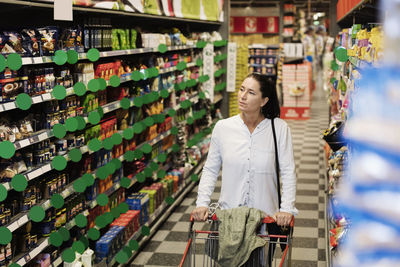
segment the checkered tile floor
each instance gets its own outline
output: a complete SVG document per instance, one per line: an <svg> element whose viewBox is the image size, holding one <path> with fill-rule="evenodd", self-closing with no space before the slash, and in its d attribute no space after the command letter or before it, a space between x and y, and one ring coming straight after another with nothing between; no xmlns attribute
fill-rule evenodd
<svg viewBox="0 0 400 267"><path fill-rule="evenodd" d="M323 148L324 143L321 138L321 132L328 127L328 104L319 97L314 97L311 113L311 119L306 121L288 121L292 132L297 173L297 201L296 206L300 211L295 221L292 257L292 267L319 267L326 266L325 211L325 200L324 196L325 182L325 172ZM190 214L194 207L197 194L197 186L185 199L163 225L134 260L131 266L178 266L182 258L186 245ZM221 184L218 180L211 202L217 202ZM205 229L207 225L200 223L195 223L195 229ZM196 251L203 252L202 247L201 243Z"/></svg>

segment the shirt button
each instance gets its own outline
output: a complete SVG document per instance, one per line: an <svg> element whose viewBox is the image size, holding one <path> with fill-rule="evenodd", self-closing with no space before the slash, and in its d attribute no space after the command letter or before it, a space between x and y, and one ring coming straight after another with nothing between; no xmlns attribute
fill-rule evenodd
<svg viewBox="0 0 400 267"><path fill-rule="evenodd" d="M248 171L249 173L249 170Z"/></svg>

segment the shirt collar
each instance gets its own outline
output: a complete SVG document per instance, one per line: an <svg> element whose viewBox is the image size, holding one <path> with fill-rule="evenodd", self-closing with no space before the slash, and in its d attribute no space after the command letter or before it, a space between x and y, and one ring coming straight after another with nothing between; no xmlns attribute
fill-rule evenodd
<svg viewBox="0 0 400 267"><path fill-rule="evenodd" d="M266 128L270 121L270 119L266 118L260 122L257 126L253 133L254 134L264 129L265 128ZM247 128L247 127L244 122L239 113L237 116L236 114L237 119L241 124L242 125Z"/></svg>

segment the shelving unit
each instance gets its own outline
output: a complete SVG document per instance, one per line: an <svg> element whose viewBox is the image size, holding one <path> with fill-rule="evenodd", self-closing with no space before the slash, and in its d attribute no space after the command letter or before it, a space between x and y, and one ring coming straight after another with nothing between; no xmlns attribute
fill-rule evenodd
<svg viewBox="0 0 400 267"><path fill-rule="evenodd" d="M347 5L343 10L346 1L338 1L338 24L343 28L341 33L337 37L336 49L332 52L334 60L331 61L329 65L332 75L326 77L330 90L330 126L329 131L333 129L336 123L341 123L346 125L346 129L350 128L348 124L348 120L350 112L348 106L353 106L362 92L359 79L363 76L359 74L368 67L378 67L382 65L381 58L370 58L369 62L363 56L360 49L366 49L365 45L357 43L358 47L353 51L354 39L357 39L356 35L359 31L374 28L374 24L377 20L377 1L367 1L359 0ZM357 218L352 218L352 214L345 212L347 206L351 206L351 200L344 201L343 196L339 196L337 190L344 190L341 192L349 192L354 190L351 186L352 175L349 167L344 168L341 164L351 166L353 159L352 151L356 152L356 148L352 144L342 141L336 143L332 140L326 145L326 149L329 153L326 177L326 222L327 258L329 266L339 264L338 260L344 253L348 258L348 251L351 246L346 245L346 249L341 249L342 245L342 240L354 238L350 233L353 231L354 223L353 219L357 222ZM383 54L383 49L374 43L368 50ZM377 27L375 34L383 36L382 30ZM354 106L351 111L353 119L357 108ZM368 38L373 39L372 31L368 33ZM340 189L336 185L342 180ZM338 144L344 146L338 151ZM364 24L363 27L354 24ZM367 220L361 222L364 226ZM348 235L343 239L343 233ZM349 136L345 140L352 140ZM344 99L346 99L346 105L344 105Z"/></svg>
<svg viewBox="0 0 400 267"><path fill-rule="evenodd" d="M128 88L130 96L126 97L130 104L123 105L112 97L98 107L102 110L100 118L108 118L124 112L135 115L135 119L127 124L129 129L139 123L146 128L139 133L133 131L134 139L123 137L121 143L109 149L91 150L87 139L82 145L76 147L84 159L89 158L94 161L98 153L105 151L111 156L102 163L92 166L87 173L102 180L99 176L99 170L111 164L111 158L116 159L121 165L121 173L114 171L105 178L113 178L111 186L105 184L103 189L90 198L86 197L85 191L81 192L74 187L80 178L76 176L69 177L68 183L58 193L66 201L76 195L84 195L83 208L73 215L62 227L74 234L74 238L87 237L88 226L83 227L77 236L75 217L81 214L88 218L94 215L91 211L104 206L95 199L100 193L108 197L124 192L124 197L139 191L145 185L150 185L160 180L163 173L181 166L174 165L174 156L177 151L175 146L160 146L172 136L180 133L176 126L181 125L191 130L194 123L200 132L194 136L194 131L186 132L187 143L182 145L188 148L199 143L199 138L211 132L209 117L215 117L215 109L223 107L226 83L226 40L213 42L215 51L214 62L218 67L214 72L216 97L213 102L214 109L207 106L202 86L210 77L201 74L202 64L192 59L191 63L182 61L182 54L197 55L203 47L194 41L189 41L185 45L167 46L165 50L158 47L105 51L99 52L101 63L118 59L138 61L145 58L160 57L174 53L181 58L176 66L165 68L150 66L152 75L138 80L134 72L146 73L146 67L134 68L120 77L120 87ZM141 25L150 21L160 25L171 22L171 27L183 27L191 32L220 30L226 33L222 38L227 39L227 28L228 7L224 6L225 14L225 22L211 21L126 12L117 10L98 9L89 7L74 6L74 25L82 24L84 13L85 17L108 16L113 26L130 24ZM168 215L183 199L186 194L192 190L196 183L190 179L191 175L200 172L206 156L205 154L199 164L186 173L182 183L177 191L168 196L175 200L173 204L164 201L154 212L146 223L142 225L125 243L135 240L139 243L139 250L148 240L150 236L143 236L142 229L149 228L151 236ZM3 10L9 10L6 16L10 18L9 23L14 25L15 13L24 18L19 22L29 26L30 14L39 12L44 15L37 18L37 23L44 25L61 25L66 28L69 23L54 23L51 18L54 4L49 2L21 1L14 0L8 1L0 0L0 5ZM51 266L59 266L63 264L62 254L70 249L65 243L57 249L51 241L51 237L39 235L39 239L35 245L25 252L14 251L12 262L25 266L30 265L39 254L56 251L57 258L51 258ZM29 185L38 183L50 174L74 173L74 171L56 169L52 161L32 166L21 174ZM13 142L16 151L19 152L42 143L43 141L58 140L51 127L36 131L29 136ZM138 98L145 98L149 93L143 90L146 85L153 91L158 91L156 100L145 104L147 108L159 101L161 91L168 92L168 96L163 98L167 106L161 111L139 115L142 109L142 104L136 104ZM13 216L4 227L13 235L24 233L26 225L33 223L42 224L33 220L28 209ZM22 68L41 68L55 66L56 57L48 56L22 57ZM53 87L43 94L31 95L32 110L59 100L53 94ZM155 116L172 117L171 126L158 134L151 139L145 138L142 133L157 123L159 128L164 121L158 122ZM185 76L182 82L174 81L174 86L151 88L153 81L160 78L175 75ZM2 116L19 110L17 100L0 103L0 112ZM39 207L46 213L54 209L52 201L46 195L30 207ZM121 174L133 159L138 163L144 163L142 171ZM6 190L7 194L19 194L11 181L2 182L0 186ZM91 123L89 115L96 110L77 115L87 124L82 132L95 125ZM84 63L92 61L86 53L78 53L78 63ZM198 77L186 80L186 74L195 68L200 70ZM79 97L72 86L66 89L66 97L73 96ZM67 150L62 156L67 164L74 164ZM115 131L121 138L125 133L118 118L118 127ZM123 265L115 256L108 266ZM145 116L153 118L152 126L145 125ZM101 216L111 207L111 202L99 211ZM95 225L94 229L99 229L103 236L109 227L102 228ZM132 153L141 150L143 157L132 156L128 152ZM125 148L130 140L135 140L134 148ZM117 146L123 148L124 153L116 155ZM131 92L136 85L140 89L139 94ZM165 155L167 162L161 161L157 155ZM91 240L89 247L94 250L95 240ZM109 81L105 82L108 89L114 85ZM131 181L127 184L121 180L127 178ZM135 257L136 251L129 257L129 261ZM153 171L152 162L159 168ZM145 174L147 169L151 170L151 175ZM56 226L53 231L61 229ZM145 152L149 148L153 151Z"/></svg>

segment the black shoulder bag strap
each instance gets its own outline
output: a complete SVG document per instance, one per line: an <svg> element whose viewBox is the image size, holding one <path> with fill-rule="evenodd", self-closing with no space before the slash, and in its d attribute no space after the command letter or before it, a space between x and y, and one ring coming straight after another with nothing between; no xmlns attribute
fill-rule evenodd
<svg viewBox="0 0 400 267"><path fill-rule="evenodd" d="M271 120L272 128L274 141L275 153L276 170L277 178L277 184L278 194L279 204L279 208L280 210L281 202L281 196L280 179L279 162L278 153L278 149L276 135L274 122L274 118L272 119Z"/></svg>
<svg viewBox="0 0 400 267"><path fill-rule="evenodd" d="M276 168L277 180L277 187L279 204L278 209L280 209L281 205L281 195L280 176L279 165L278 150L277 141L274 122L274 117L271 121L272 128L274 141L275 153ZM268 228L268 232L271 234L286 235L289 233L289 230L284 230L275 223L276 224L267 224ZM283 252L286 247L285 241L286 242L287 242L287 238L280 238L281 243L280 246ZM269 258L270 262L272 262L272 258ZM278 239L273 239L271 238L272 242L273 241ZM268 248L271 249L275 249L273 248Z"/></svg>

